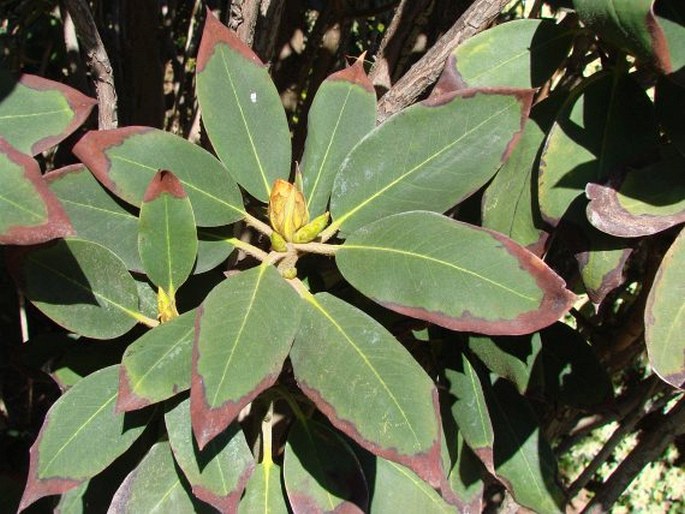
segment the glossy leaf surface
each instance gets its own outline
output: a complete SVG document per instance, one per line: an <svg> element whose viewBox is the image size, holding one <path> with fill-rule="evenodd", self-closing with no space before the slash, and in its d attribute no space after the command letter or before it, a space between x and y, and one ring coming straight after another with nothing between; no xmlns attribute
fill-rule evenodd
<svg viewBox="0 0 685 514"><path fill-rule="evenodd" d="M371 82L364 72L362 60L357 60L352 66L331 75L323 82L317 91L308 115L307 126L307 138L300 168L303 175L303 190L310 214L315 216L324 212L327 206L335 176L345 157L355 144L375 127L376 113L376 94Z"/></svg>
<svg viewBox="0 0 685 514"><path fill-rule="evenodd" d="M266 68L253 51L240 40L237 35L222 24L212 14L208 12L198 54L197 67L197 93L203 116L203 122L216 153L237 182L259 200L267 203L273 182L278 178L287 179L290 172L291 150L289 130L281 100Z"/></svg>
<svg viewBox="0 0 685 514"><path fill-rule="evenodd" d="M21 75L18 80L4 70L0 70L0 136L19 151L31 155L36 155L56 145L79 127L85 120L97 102L76 90L57 82L33 75L25 74Z"/></svg>
<svg viewBox="0 0 685 514"><path fill-rule="evenodd" d="M685 389L685 332L685 231L682 230L664 257L658 271L645 308L645 339L650 362L656 373L665 381L678 388Z"/></svg>
<svg viewBox="0 0 685 514"><path fill-rule="evenodd" d="M437 392L431 380L412 357L387 330L363 312L326 293L321 293L309 299L305 308L301 325L290 355L296 380L299 386L336 427L374 454L402 463L414 470L425 480L438 487L444 477L440 455L440 434Z"/></svg>
<svg viewBox="0 0 685 514"><path fill-rule="evenodd" d="M252 514L256 513L273 514L289 514L289 508L282 489L280 473L281 468L271 462L258 464L247 486L245 494L238 507L238 514Z"/></svg>
<svg viewBox="0 0 685 514"><path fill-rule="evenodd" d="M539 182L539 202L543 216L549 223L556 225L574 200L582 195L588 182L601 182L625 167L647 157L656 150L657 134L653 105L643 90L630 78L624 75L599 73L591 77L578 87L565 103L550 131L541 158Z"/></svg>
<svg viewBox="0 0 685 514"><path fill-rule="evenodd" d="M212 505L221 512L235 512L238 502L247 482L255 467L254 459L240 427L237 423L232 424L222 433L210 442L203 451L199 450L194 441L191 424L190 409L190 400L187 398L168 406L165 415L165 424L175 459L192 487L193 494L202 500Z"/></svg>
<svg viewBox="0 0 685 514"><path fill-rule="evenodd" d="M224 166L208 152L184 139L167 132L147 127L133 127L110 130L90 131L73 148L74 154L87 166L104 186L125 201L137 207L141 205L145 191L159 169L170 170L178 179L189 196L198 226L221 226L238 220L245 216L240 191Z"/></svg>
<svg viewBox="0 0 685 514"><path fill-rule="evenodd" d="M495 464L497 475L520 505L528 507L541 514L564 512L561 508L563 494L556 482L556 463L550 447L542 437L534 412L525 399L517 394L511 385L503 381L498 381L491 396L489 405L495 431L495 444L494 448Z"/></svg>
<svg viewBox="0 0 685 514"><path fill-rule="evenodd" d="M368 488L358 459L347 443L331 429L311 419L303 420L298 419L290 428L285 450L283 469L284 482L290 504L294 512L341 512L362 514L368 510Z"/></svg>
<svg viewBox="0 0 685 514"><path fill-rule="evenodd" d="M361 229L351 236L336 254L336 261L343 275L355 288L382 305L403 314L432 322L449 329L494 334L528 333L555 322L570 306L574 296L565 289L563 280L534 255L500 234L455 221L435 213L415 211L387 217Z"/></svg>
<svg viewBox="0 0 685 514"><path fill-rule="evenodd" d="M136 284L123 262L109 250L99 244L79 239L68 239L18 252L13 257L12 267L18 284L28 299L40 310L58 324L78 334L98 339L109 339L124 334L136 324L138 313L138 297Z"/></svg>
<svg viewBox="0 0 685 514"><path fill-rule="evenodd" d="M539 87L550 78L567 54L570 48L573 36L573 31L547 20L527 19L520 19L498 25L469 38L454 51L457 72L465 87L490 87L495 86L525 88L534 88Z"/></svg>
<svg viewBox="0 0 685 514"><path fill-rule="evenodd" d="M124 261L128 269L142 272L142 265L138 251L137 241L138 219L118 203L99 183L85 166L77 164L47 173L44 177L50 189L59 199L69 217L78 238L96 242L109 249Z"/></svg>
<svg viewBox="0 0 685 514"><path fill-rule="evenodd" d="M281 370L299 323L301 303L299 297L271 265L262 265L234 276L220 284L209 294L198 312L197 329L193 352L193 369L191 387L191 404L194 432L201 449L230 424L242 409L260 393L274 383Z"/></svg>
<svg viewBox="0 0 685 514"><path fill-rule="evenodd" d="M147 189L141 206L138 239L139 250L145 271L150 280L172 297L189 276L196 260L198 244L193 210L190 201L178 179L169 171L160 171L155 175Z"/></svg>
<svg viewBox="0 0 685 514"><path fill-rule="evenodd" d="M409 107L389 119L366 136L350 153L335 179L331 200L331 213L334 225L341 226L344 236L358 228L388 215L409 210L420 209L443 212L470 195L487 182L508 154L527 117L531 99L530 90L500 91L486 91L464 90L443 95Z"/></svg>
<svg viewBox="0 0 685 514"><path fill-rule="evenodd" d="M33 159L17 151L0 137L0 169L2 173L3 186L0 195L0 244L28 245L40 243L51 239L73 235L73 229L64 209L53 193L47 187L42 177L38 163Z"/></svg>
<svg viewBox="0 0 685 514"><path fill-rule="evenodd" d="M49 411L36 441L31 448L31 458L28 482L20 507L24 508L43 496L59 494L75 487L100 472L126 451L142 432L145 427L147 415L116 414L114 406L117 394L119 366L111 366L96 372L80 381L54 403Z"/></svg>
<svg viewBox="0 0 685 514"><path fill-rule="evenodd" d="M210 509L197 509L190 494L186 490L177 472L169 443L164 441L154 444L137 466L126 478L117 491L108 510L108 514L118 514L138 512L143 513L197 512L208 512Z"/></svg>
<svg viewBox="0 0 685 514"><path fill-rule="evenodd" d="M192 347L195 329L194 325L196 312L193 310L160 325L147 332L127 347L121 360L120 389L117 401L117 410L122 411L135 410L164 400L178 393L189 389L192 357Z"/></svg>

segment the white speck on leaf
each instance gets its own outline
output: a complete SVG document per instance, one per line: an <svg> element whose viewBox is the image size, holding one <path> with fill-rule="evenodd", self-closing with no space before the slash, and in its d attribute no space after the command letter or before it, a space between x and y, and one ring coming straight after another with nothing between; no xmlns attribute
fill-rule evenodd
<svg viewBox="0 0 685 514"><path fill-rule="evenodd" d="M252 103L256 103L257 101L257 93L255 92L251 92L250 95L250 99Z"/></svg>

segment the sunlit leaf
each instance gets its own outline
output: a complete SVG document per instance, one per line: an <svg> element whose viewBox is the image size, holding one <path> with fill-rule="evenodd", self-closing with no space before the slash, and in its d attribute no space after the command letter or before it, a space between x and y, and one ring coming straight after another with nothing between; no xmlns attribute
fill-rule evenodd
<svg viewBox="0 0 685 514"><path fill-rule="evenodd" d="M288 504L282 489L280 476L281 468L271 462L258 464L247 486L245 494L238 507L238 514L252 514L256 513L273 514L289 514Z"/></svg>

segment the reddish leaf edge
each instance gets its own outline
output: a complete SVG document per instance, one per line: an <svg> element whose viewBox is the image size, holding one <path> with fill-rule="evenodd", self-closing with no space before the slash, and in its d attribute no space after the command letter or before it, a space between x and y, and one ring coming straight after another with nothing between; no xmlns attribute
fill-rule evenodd
<svg viewBox="0 0 685 514"><path fill-rule="evenodd" d="M24 74L19 77L19 82L26 87L39 91L57 91L62 94L73 112L73 117L69 124L60 134L47 137L35 142L31 148L32 155L36 155L58 144L71 134L80 126L85 122L93 108L97 104L97 100L93 99L74 89L61 83L57 82L34 75Z"/></svg>
<svg viewBox="0 0 685 514"><path fill-rule="evenodd" d="M66 212L56 196L49 189L41 174L38 163L31 157L18 151L5 140L0 137L0 153L4 154L13 162L24 170L24 177L29 181L43 201L47 211L47 217L44 223L32 226L18 225L10 228L0 235L0 244L17 245L33 245L43 243L57 238L61 238L76 235Z"/></svg>
<svg viewBox="0 0 685 514"><path fill-rule="evenodd" d="M237 512L238 505L249 480L256 469L256 465L253 461L239 477L236 489L232 492L225 496L220 496L208 489L198 485L191 485L193 494L203 501L215 507L221 512L230 513Z"/></svg>
<svg viewBox="0 0 685 514"><path fill-rule="evenodd" d="M166 194L178 199L184 199L188 197L180 181L171 171L160 169L154 176L144 194L143 199L145 203L153 201L165 194Z"/></svg>
<svg viewBox="0 0 685 514"><path fill-rule="evenodd" d="M363 65L365 54L365 52L356 59L354 63L348 66L344 69L336 72L328 76L324 81L336 81L347 82L361 87L366 91L375 95L375 90L372 82L369 78L364 69Z"/></svg>

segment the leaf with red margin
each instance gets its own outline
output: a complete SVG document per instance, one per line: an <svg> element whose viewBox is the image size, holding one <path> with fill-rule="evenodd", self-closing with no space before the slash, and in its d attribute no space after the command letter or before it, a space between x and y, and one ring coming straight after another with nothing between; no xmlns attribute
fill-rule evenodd
<svg viewBox="0 0 685 514"><path fill-rule="evenodd" d="M660 0L654 4L654 14L664 34L668 47L670 62L670 77L681 84L685 86L685 4L680 0Z"/></svg>
<svg viewBox="0 0 685 514"><path fill-rule="evenodd" d="M553 323L572 306L575 296L565 288L565 282L536 256L501 234L453 220L437 213L413 211L387 217L364 227L351 235L336 253L336 261L343 276L358 290L378 303L401 314L428 321L452 330L477 332L492 335L529 333Z"/></svg>
<svg viewBox="0 0 685 514"><path fill-rule="evenodd" d="M290 132L281 99L266 67L251 49L240 40L235 33L226 27L208 9L197 59L197 94L202 113L203 123L214 149L235 180L256 198L264 202L268 201L273 182L277 179L287 179L290 173L291 161Z"/></svg>
<svg viewBox="0 0 685 514"><path fill-rule="evenodd" d="M317 91L308 114L307 125L307 138L300 168L302 172L304 193L310 214L317 215L325 211L328 203L335 175L349 152L361 139L375 127L376 115L376 94L372 83L364 71L362 56L353 65L326 78Z"/></svg>
<svg viewBox="0 0 685 514"><path fill-rule="evenodd" d="M124 261L129 270L143 272L137 245L138 219L113 198L100 184L85 166L79 163L54 170L43 176L52 192L58 197L70 219L77 237L98 243L112 251Z"/></svg>
<svg viewBox="0 0 685 514"><path fill-rule="evenodd" d="M214 509L200 503L186 490L185 485L176 468L170 447L169 442L161 441L152 446L148 452L138 464L127 476L115 493L107 514L150 513L162 512L177 513L189 512L206 514L215 513Z"/></svg>
<svg viewBox="0 0 685 514"><path fill-rule="evenodd" d="M27 245L37 244L53 239L73 235L74 231L68 217L58 199L48 188L41 175L38 163L30 157L17 151L0 137L0 174L3 186L0 192L0 244Z"/></svg>
<svg viewBox="0 0 685 514"><path fill-rule="evenodd" d="M290 354L295 377L299 386L333 425L372 453L405 465L434 487L444 486L446 477L441 458L441 432L437 390L425 372L401 344L380 324L358 309L326 293L308 297L301 324Z"/></svg>
<svg viewBox="0 0 685 514"><path fill-rule="evenodd" d="M132 126L118 129L88 132L73 148L73 152L91 171L106 188L123 200L137 207L141 205L144 194L150 182L159 169L171 170L178 179L189 196L198 226L217 226L229 224L243 218L245 213L240 191L223 164L205 150L176 135L149 127Z"/></svg>
<svg viewBox="0 0 685 514"><path fill-rule="evenodd" d="M30 451L30 466L27 484L20 506L21 511L43 496L59 494L74 488L103 470L128 449L144 430L150 413L120 414L115 412L115 402L117 395L119 370L117 366L110 366L83 378L55 402L48 412L39 434Z"/></svg>
<svg viewBox="0 0 685 514"><path fill-rule="evenodd" d="M276 381L289 351L299 323L302 302L293 288L289 286L274 267L268 264L261 265L227 279L212 290L198 310L192 364L191 393L191 411L193 430L201 450L237 417L241 409Z"/></svg>
<svg viewBox="0 0 685 514"><path fill-rule="evenodd" d="M358 228L391 214L417 209L444 212L477 191L492 177L503 161L507 159L521 135L531 104L533 91L526 89L500 88L466 89L435 95L396 114L364 137L350 152L334 181L330 208L333 221L330 231L341 228L344 236Z"/></svg>
<svg viewBox="0 0 685 514"><path fill-rule="evenodd" d="M658 148L658 132L653 104L642 87L629 76L616 71L612 73L600 72L587 79L573 91L562 107L548 134L540 160L538 183L538 196L542 217L549 223L556 226L574 201L583 195L588 182L601 182L624 167L638 165L651 158Z"/></svg>
<svg viewBox="0 0 685 514"><path fill-rule="evenodd" d="M36 155L56 145L76 130L86 119L97 101L63 84L25 73L17 80L8 73L0 70L0 91L2 91L0 106L0 135L21 152Z"/></svg>
<svg viewBox="0 0 685 514"><path fill-rule="evenodd" d="M341 514L362 514L367 511L369 491L361 466L353 450L332 428L311 419L297 419L290 428L284 454L283 469L284 484L293 512L333 512Z"/></svg>
<svg viewBox="0 0 685 514"><path fill-rule="evenodd" d="M191 361L192 347L195 329L195 310L185 313L148 331L127 347L121 360L119 393L116 407L118 412L135 410L162 401L190 388Z"/></svg>
<svg viewBox="0 0 685 514"><path fill-rule="evenodd" d="M685 167L685 158L679 155L674 156L639 170L631 170L621 177L617 176L604 185L589 183L586 188L586 194L590 201L586 210L588 219L593 226L605 233L619 237L637 237L655 234L685 221L685 176L682 172Z"/></svg>
<svg viewBox="0 0 685 514"><path fill-rule="evenodd" d="M140 211L138 233L138 247L145 272L152 283L164 290L171 299L190 275L197 256L198 244L194 214L189 198L177 177L168 170L160 170L152 179L145 193Z"/></svg>
<svg viewBox="0 0 685 514"><path fill-rule="evenodd" d="M648 297L645 309L645 341L650 362L654 370L663 380L680 389L685 389L685 230L682 230L663 258Z"/></svg>
<svg viewBox="0 0 685 514"><path fill-rule="evenodd" d="M255 462L240 425L236 422L209 443L203 452L196 448L192 432L190 410L190 400L187 398L179 402L169 402L165 414L165 424L175 459L191 486L194 495L225 513L235 512L239 501L247 483L255 468Z"/></svg>

